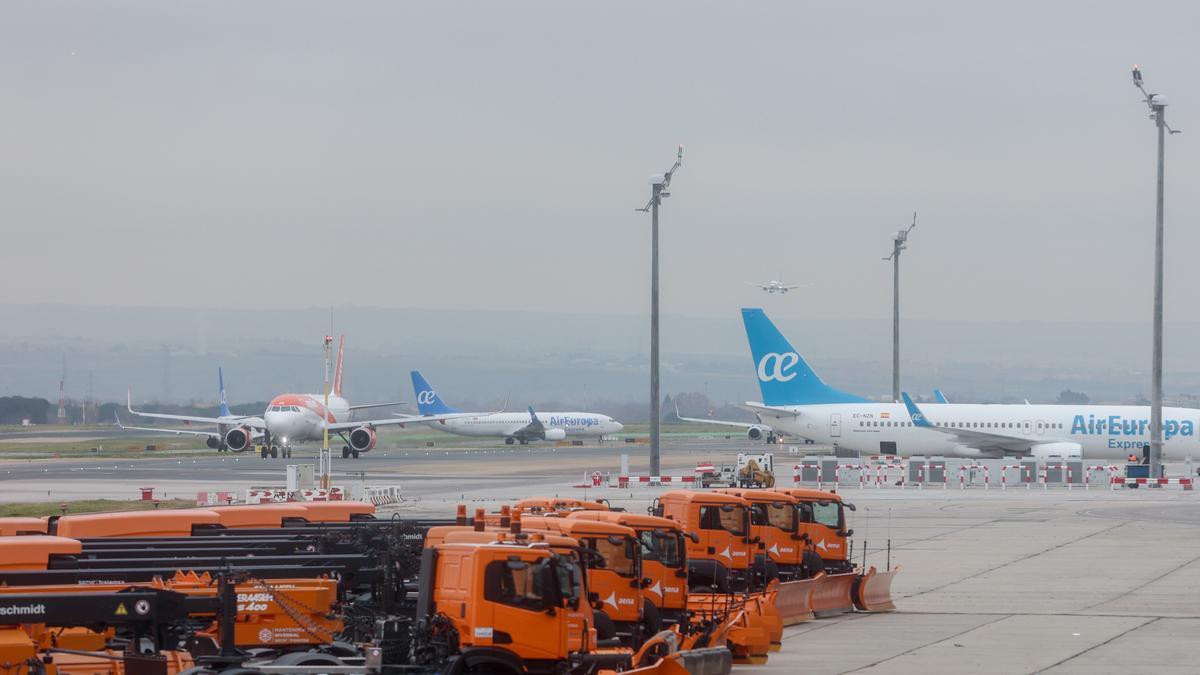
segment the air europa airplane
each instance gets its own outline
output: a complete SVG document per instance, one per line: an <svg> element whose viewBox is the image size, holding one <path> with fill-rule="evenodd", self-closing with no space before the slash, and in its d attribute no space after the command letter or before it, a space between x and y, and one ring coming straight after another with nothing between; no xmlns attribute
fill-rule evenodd
<svg viewBox="0 0 1200 675"><path fill-rule="evenodd" d="M760 308L741 310L763 401L744 404L759 415L761 421L782 432L868 454L934 454L980 458L1019 457L1048 458L1123 459L1132 453L1140 457L1149 442L1149 406L962 404L942 403L916 405L906 393L903 403L879 403L831 388L816 374ZM1198 409L1163 408L1164 457L1179 457L1200 451L1196 433Z"/></svg>

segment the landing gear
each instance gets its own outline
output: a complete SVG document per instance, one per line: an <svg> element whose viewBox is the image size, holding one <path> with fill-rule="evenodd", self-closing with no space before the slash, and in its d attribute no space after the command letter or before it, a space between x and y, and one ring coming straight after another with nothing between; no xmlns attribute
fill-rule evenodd
<svg viewBox="0 0 1200 675"><path fill-rule="evenodd" d="M342 459L346 459L350 457L351 450L350 450L349 446L344 446L342 450Z"/></svg>
<svg viewBox="0 0 1200 675"><path fill-rule="evenodd" d="M522 438L521 440L520 438L520 444L522 445L526 445L530 442L526 439Z"/></svg>
<svg viewBox="0 0 1200 675"><path fill-rule="evenodd" d="M359 451L356 449L352 449L351 454L352 458L356 460L359 458Z"/></svg>
<svg viewBox="0 0 1200 675"><path fill-rule="evenodd" d="M271 457L274 458L278 458L279 454L279 448L276 446L271 446L270 453Z"/></svg>
<svg viewBox="0 0 1200 675"><path fill-rule="evenodd" d="M269 447L265 445L260 446L260 454L262 459L267 459L269 452Z"/></svg>
<svg viewBox="0 0 1200 675"><path fill-rule="evenodd" d="M506 437L505 440L505 444L508 445L513 445L515 440L511 437Z"/></svg>

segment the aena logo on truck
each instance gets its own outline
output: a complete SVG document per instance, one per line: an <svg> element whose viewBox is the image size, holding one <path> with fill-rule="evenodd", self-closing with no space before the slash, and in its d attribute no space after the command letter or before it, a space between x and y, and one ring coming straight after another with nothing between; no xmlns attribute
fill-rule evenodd
<svg viewBox="0 0 1200 675"><path fill-rule="evenodd" d="M758 364L758 376L761 382L775 381L786 382L796 377L796 372L790 372L799 362L799 356L793 352L786 353L768 353L761 358Z"/></svg>

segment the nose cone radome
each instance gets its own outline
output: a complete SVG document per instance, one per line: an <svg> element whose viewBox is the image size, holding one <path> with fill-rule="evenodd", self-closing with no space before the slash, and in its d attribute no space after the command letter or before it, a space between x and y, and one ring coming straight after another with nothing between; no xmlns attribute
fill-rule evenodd
<svg viewBox="0 0 1200 675"><path fill-rule="evenodd" d="M624 425L610 418L609 421L612 428L612 433L616 433L622 431L624 427Z"/></svg>

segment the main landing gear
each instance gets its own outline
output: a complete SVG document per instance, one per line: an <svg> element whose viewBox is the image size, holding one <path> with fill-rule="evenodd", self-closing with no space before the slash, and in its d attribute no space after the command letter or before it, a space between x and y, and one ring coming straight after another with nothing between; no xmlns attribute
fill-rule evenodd
<svg viewBox="0 0 1200 675"><path fill-rule="evenodd" d="M347 445L343 446L342 453L342 458L346 459L350 458L357 459L359 458L359 451Z"/></svg>

